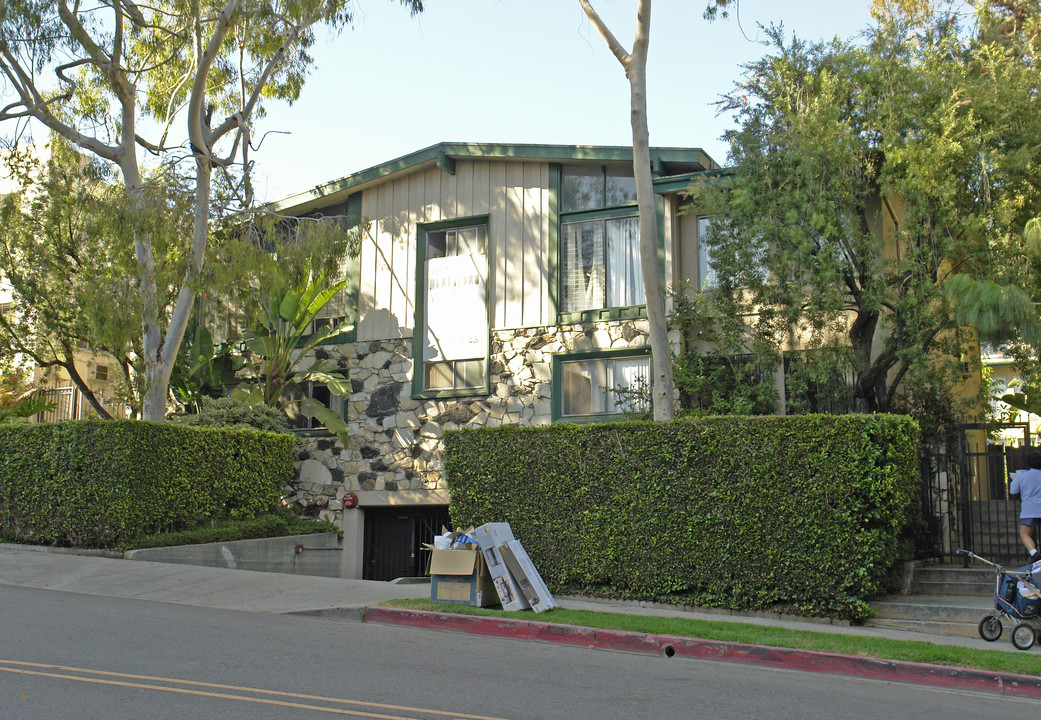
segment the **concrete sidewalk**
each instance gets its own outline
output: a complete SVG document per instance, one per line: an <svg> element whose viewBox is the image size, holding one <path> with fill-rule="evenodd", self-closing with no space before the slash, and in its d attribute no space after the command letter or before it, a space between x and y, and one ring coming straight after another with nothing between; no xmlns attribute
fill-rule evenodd
<svg viewBox="0 0 1041 720"><path fill-rule="evenodd" d="M429 585L329 578L129 560L100 553L87 555L56 549L0 543L0 584L112 597L158 601L221 609L280 614L299 614L347 620L385 623L533 641L548 641L597 648L704 658L944 686L1008 693L1041 699L1041 678L963 670L748 645L561 626L553 623L551 615L520 612L514 619L468 617L450 613L366 609L395 598L429 598ZM610 602L570 597L555 598L562 608L746 623L811 631L924 642L1017 653L1005 636L994 644L981 639L862 627L767 614L725 613L628 602Z"/></svg>
<svg viewBox="0 0 1041 720"><path fill-rule="evenodd" d="M0 585L13 585L94 595L156 601L223 609L282 614L286 613L321 612L360 619L364 608L395 598L429 597L429 586L424 584L404 584L251 571L131 560L101 554L94 556L77 554L57 549L18 545L0 544Z"/></svg>

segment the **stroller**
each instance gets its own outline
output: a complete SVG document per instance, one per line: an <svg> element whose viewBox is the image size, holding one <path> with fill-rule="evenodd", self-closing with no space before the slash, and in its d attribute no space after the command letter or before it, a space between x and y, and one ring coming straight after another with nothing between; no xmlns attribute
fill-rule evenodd
<svg viewBox="0 0 1041 720"><path fill-rule="evenodd" d="M1041 589L1041 561L1013 570L1004 570L1001 566L964 549L957 549L957 554L964 555L992 566L996 571L995 592L994 596L995 610L981 619L978 625L978 633L984 641L993 642L1001 637L1003 629L1002 617L1014 623L1010 641L1017 649L1027 650L1035 644L1041 624Z"/></svg>

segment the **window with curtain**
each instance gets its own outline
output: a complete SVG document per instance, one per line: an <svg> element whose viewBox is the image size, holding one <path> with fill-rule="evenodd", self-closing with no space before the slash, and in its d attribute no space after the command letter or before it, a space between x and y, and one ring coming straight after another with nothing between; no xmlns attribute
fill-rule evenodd
<svg viewBox="0 0 1041 720"><path fill-rule="evenodd" d="M647 409L646 396L639 391L647 390L649 383L650 357L646 355L631 357L622 356L561 361L559 366L562 391L561 418L621 414L627 412L639 412Z"/></svg>
<svg viewBox="0 0 1041 720"><path fill-rule="evenodd" d="M645 304L640 255L640 235L635 186L631 164L611 165L576 165L563 167L561 179L561 311L572 312Z"/></svg>
<svg viewBox="0 0 1041 720"><path fill-rule="evenodd" d="M623 217L568 222L563 225L563 308L565 312L643 304L645 300L640 258L638 217Z"/></svg>

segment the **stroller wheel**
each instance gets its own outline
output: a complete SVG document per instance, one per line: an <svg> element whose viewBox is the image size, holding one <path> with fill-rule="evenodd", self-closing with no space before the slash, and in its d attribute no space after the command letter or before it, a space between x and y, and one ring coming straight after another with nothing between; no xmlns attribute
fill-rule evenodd
<svg viewBox="0 0 1041 720"><path fill-rule="evenodd" d="M978 632L981 638L989 642L993 642L999 639L1002 635L1003 627L999 618L993 615L988 615L981 620L978 625Z"/></svg>
<svg viewBox="0 0 1041 720"><path fill-rule="evenodd" d="M1017 649L1024 650L1030 649L1036 641L1036 634L1033 626L1027 623L1019 623L1013 629L1011 638L1013 644Z"/></svg>

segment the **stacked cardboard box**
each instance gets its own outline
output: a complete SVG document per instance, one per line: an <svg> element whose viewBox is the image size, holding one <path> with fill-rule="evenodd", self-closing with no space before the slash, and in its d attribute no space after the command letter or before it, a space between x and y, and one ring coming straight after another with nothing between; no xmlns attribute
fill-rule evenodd
<svg viewBox="0 0 1041 720"><path fill-rule="evenodd" d="M445 533L447 547L427 546L431 553L429 570L431 577L431 601L436 602L448 602L480 607L497 604L498 598L480 548L470 536L459 530L453 533Z"/></svg>
<svg viewBox="0 0 1041 720"><path fill-rule="evenodd" d="M452 602L482 606L495 604L496 597L505 610L522 610L530 607L536 612L543 612L558 606L521 543L516 540L508 523L489 523L476 528L443 533L431 548L431 600L437 602Z"/></svg>

